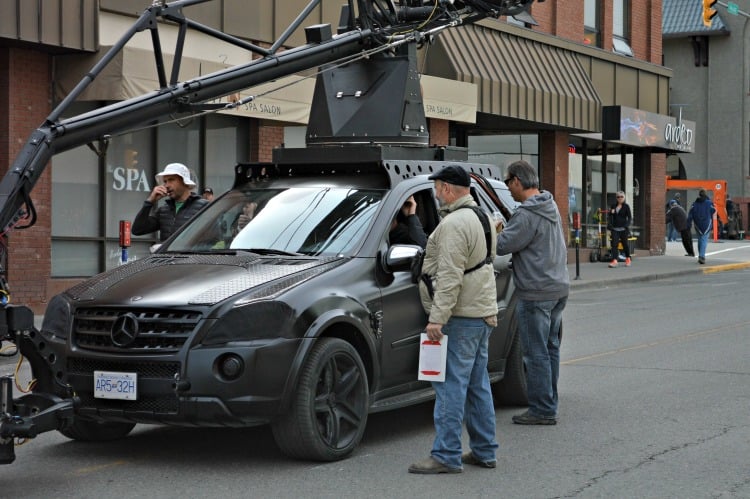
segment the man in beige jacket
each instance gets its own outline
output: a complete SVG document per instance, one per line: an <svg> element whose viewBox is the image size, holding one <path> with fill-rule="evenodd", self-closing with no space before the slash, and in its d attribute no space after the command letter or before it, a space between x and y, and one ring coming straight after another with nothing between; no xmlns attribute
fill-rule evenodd
<svg viewBox="0 0 750 499"><path fill-rule="evenodd" d="M442 221L428 239L422 271L431 284L432 294L424 281L420 281L420 294L429 318L425 330L429 338L435 341L448 336L445 382L432 382L436 395L434 418L436 435L430 457L409 466L409 472L422 474L459 473L463 470L462 463L488 468L496 468L495 415L487 368L489 335L497 323L496 287L492 263L495 253L495 230L485 213L478 209L469 191L470 177L460 165L449 165L428 177L435 182L435 194L441 206ZM462 454L461 438L463 420L468 430L470 451Z"/></svg>

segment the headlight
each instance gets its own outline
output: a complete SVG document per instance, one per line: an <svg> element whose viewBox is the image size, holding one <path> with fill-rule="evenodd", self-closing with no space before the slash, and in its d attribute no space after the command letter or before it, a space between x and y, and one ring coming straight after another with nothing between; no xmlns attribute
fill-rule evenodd
<svg viewBox="0 0 750 499"><path fill-rule="evenodd" d="M51 299L45 311L41 331L46 334L50 334L59 339L67 339L72 328L72 315L70 305L68 301L63 294L58 294Z"/></svg>
<svg viewBox="0 0 750 499"><path fill-rule="evenodd" d="M295 319L295 313L287 304L275 301L261 301L233 308L222 317L218 318L201 342L205 345L215 345L222 344L232 341L244 341L265 338L289 338L293 337L292 327Z"/></svg>

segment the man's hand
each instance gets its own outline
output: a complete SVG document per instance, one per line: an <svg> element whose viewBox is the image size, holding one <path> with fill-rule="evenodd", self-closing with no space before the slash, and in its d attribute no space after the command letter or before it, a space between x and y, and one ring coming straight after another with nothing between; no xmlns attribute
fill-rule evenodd
<svg viewBox="0 0 750 499"><path fill-rule="evenodd" d="M404 203L402 207L402 213L406 216L417 214L416 213L417 204L413 196L410 196Z"/></svg>
<svg viewBox="0 0 750 499"><path fill-rule="evenodd" d="M158 185L154 187L154 188L147 199L149 202L154 203L158 202L160 199L169 195L168 191L165 185Z"/></svg>
<svg viewBox="0 0 750 499"><path fill-rule="evenodd" d="M442 324L428 323L425 329L425 331L429 339L433 341L438 341L444 336L442 332Z"/></svg>

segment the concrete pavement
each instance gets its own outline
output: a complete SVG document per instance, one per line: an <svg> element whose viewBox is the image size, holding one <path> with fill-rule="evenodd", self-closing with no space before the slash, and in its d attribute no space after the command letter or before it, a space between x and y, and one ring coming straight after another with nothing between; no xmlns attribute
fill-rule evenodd
<svg viewBox="0 0 750 499"><path fill-rule="evenodd" d="M716 242L709 242L706 253L706 264L699 265L696 258L686 257L684 249L680 242L667 242L664 256L648 256L645 250L636 250L631 267L626 267L621 262L617 268L609 268L607 262L589 262L588 257L584 263L581 258L577 279L575 260L568 265L572 289L603 288L625 283L659 279L692 273L709 273L746 268L750 268L750 240L735 241L727 240L720 240ZM697 245L694 243L697 255Z"/></svg>

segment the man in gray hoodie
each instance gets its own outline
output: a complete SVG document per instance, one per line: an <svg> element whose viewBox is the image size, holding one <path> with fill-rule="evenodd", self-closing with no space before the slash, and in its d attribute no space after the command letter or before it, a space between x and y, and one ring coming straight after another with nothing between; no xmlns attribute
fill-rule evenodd
<svg viewBox="0 0 750 499"><path fill-rule="evenodd" d="M505 182L515 200L522 203L497 236L497 255L512 254L513 271L517 298L516 312L518 328L524 351L529 407L523 414L513 416L513 423L529 425L556 425L558 405L557 381L559 374L559 351L562 322L562 313L566 304L570 286L567 265L567 251L560 214L552 195L548 192L539 190L539 181L535 168L525 161L517 161L509 166Z"/></svg>

